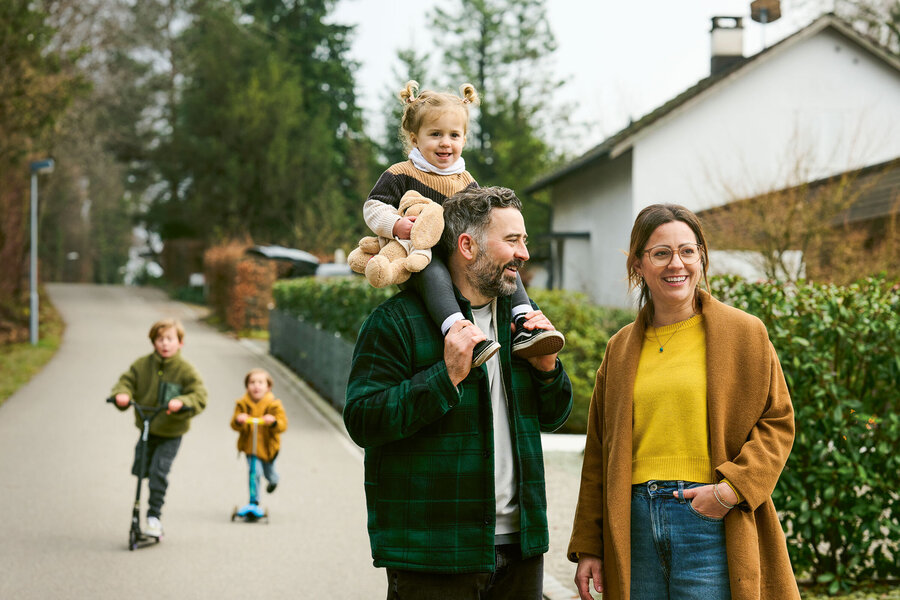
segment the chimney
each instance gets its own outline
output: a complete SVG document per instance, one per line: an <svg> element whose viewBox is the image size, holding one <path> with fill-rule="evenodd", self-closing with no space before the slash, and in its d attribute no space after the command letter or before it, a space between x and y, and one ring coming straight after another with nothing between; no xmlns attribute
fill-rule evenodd
<svg viewBox="0 0 900 600"><path fill-rule="evenodd" d="M743 32L742 17L714 16L712 20L711 39L711 62L710 75L714 76L735 64L743 60Z"/></svg>

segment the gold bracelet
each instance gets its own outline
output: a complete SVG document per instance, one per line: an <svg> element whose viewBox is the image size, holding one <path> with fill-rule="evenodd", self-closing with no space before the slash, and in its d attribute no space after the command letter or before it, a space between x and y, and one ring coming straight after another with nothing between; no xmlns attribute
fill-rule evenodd
<svg viewBox="0 0 900 600"><path fill-rule="evenodd" d="M724 507L728 510L734 509L735 505L726 503L720 496L718 490L718 483L713 484L714 488L714 495L716 500Z"/></svg>

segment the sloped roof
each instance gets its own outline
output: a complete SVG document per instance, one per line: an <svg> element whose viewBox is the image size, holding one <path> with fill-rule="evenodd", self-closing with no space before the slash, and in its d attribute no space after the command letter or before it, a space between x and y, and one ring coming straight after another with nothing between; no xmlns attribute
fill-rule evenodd
<svg viewBox="0 0 900 600"><path fill-rule="evenodd" d="M851 25L834 15L829 13L820 17L807 26L778 42L714 75L703 79L683 92L608 138L584 154L560 168L541 177L525 189L525 193L531 193L546 187L572 173L600 160L614 158L631 147L634 137L640 132L659 121L690 100L719 85L724 85L726 81L738 76L752 63L758 61L761 57L772 55L813 36L827 28L832 28L851 40L876 57L900 72L900 59L885 50L877 43L854 29Z"/></svg>

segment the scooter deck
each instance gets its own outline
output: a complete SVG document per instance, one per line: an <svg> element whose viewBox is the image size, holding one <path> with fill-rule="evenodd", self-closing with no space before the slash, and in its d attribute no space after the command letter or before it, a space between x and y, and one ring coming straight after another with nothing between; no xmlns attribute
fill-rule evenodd
<svg viewBox="0 0 900 600"><path fill-rule="evenodd" d="M255 522L263 519L268 524L268 511L258 506L257 504L249 503L239 508L235 506L231 516L231 520L234 521L238 518L242 519L246 522Z"/></svg>

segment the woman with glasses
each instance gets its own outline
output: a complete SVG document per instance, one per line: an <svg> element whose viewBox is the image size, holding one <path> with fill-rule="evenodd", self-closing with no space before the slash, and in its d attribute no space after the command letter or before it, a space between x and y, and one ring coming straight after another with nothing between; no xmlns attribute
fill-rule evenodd
<svg viewBox="0 0 900 600"><path fill-rule="evenodd" d="M683 206L656 204L641 210L633 226L627 263L629 282L640 291L638 318L611 338L597 376L590 407L580 491L568 557L578 563L575 579L582 600L591 599L590 584L608 600L702 599L706 600L799 599L799 594L771 494L790 452L794 435L793 409L778 359L762 321L716 300L698 285L706 280L709 253L699 219Z"/></svg>

